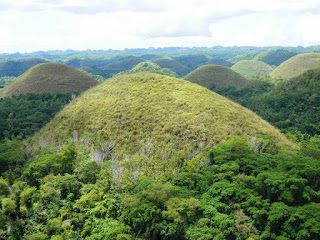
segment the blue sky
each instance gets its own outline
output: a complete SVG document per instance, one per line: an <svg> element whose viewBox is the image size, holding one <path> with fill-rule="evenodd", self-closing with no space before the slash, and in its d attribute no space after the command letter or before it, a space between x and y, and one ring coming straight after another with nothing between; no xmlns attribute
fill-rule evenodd
<svg viewBox="0 0 320 240"><path fill-rule="evenodd" d="M271 0L267 1L253 0L244 0L240 1L230 0L186 0L182 1L172 0L44 0L0 0L0 52L29 52L43 50L59 49L63 50L70 49L80 50L87 49L117 49L146 47L189 46L213 46L217 45L228 46L307 46L320 44L320 33L317 29L320 19L320 0Z"/></svg>

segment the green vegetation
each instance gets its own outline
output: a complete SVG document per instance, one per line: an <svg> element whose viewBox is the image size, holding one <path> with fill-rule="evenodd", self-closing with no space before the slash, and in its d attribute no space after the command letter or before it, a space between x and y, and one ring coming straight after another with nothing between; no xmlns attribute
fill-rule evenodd
<svg viewBox="0 0 320 240"><path fill-rule="evenodd" d="M238 62L231 67L232 70L240 74L248 79L259 77L265 75L269 75L272 71L272 67L269 65L263 62L254 60L242 60Z"/></svg>
<svg viewBox="0 0 320 240"><path fill-rule="evenodd" d="M38 64L47 62L46 60L39 58L29 58L31 59L26 59L15 61L11 60L4 62L0 62L0 77L7 76L16 77L22 74L29 69L34 66Z"/></svg>
<svg viewBox="0 0 320 240"><path fill-rule="evenodd" d="M277 130L250 111L235 103L198 85L182 80L161 75L148 73L138 73L115 77L86 92L69 104L48 124L37 134L33 141L33 146L37 146L43 142L55 144L60 144L69 140L86 141L91 147L90 152L101 151L101 146L97 142L113 146L111 153L115 161L128 160L119 164L132 164L133 169L130 174L139 174L151 176L156 176L180 167L183 158L190 167L202 165L202 160L208 149L212 146L223 142L235 136L270 136L275 139L277 147L286 148L296 147Z"/></svg>
<svg viewBox="0 0 320 240"><path fill-rule="evenodd" d="M63 93L70 92L82 92L98 84L98 82L86 74L67 66L63 64L53 63L44 63L33 67L10 83L1 93L1 97L8 97L16 95L31 93L55 93L59 92Z"/></svg>
<svg viewBox="0 0 320 240"><path fill-rule="evenodd" d="M119 61L112 63L109 64L103 67L104 70L112 71L117 72L128 70L132 68L134 66L146 60L138 58L134 58L132 59L127 59Z"/></svg>
<svg viewBox="0 0 320 240"><path fill-rule="evenodd" d="M3 76L5 77L0 77L0 88L2 88L9 84L10 83L15 79L15 77Z"/></svg>
<svg viewBox="0 0 320 240"><path fill-rule="evenodd" d="M252 110L264 119L283 131L293 133L299 137L302 137L300 133L310 135L320 134L320 68L314 70L310 70L299 76L284 82L280 82L276 85L269 80L259 80L253 81L251 85L246 86L242 88L227 87L215 88L210 89L216 92L231 99Z"/></svg>
<svg viewBox="0 0 320 240"><path fill-rule="evenodd" d="M320 238L320 207L319 200L320 154L311 157L304 154L304 146L312 146L305 142L302 146L302 152L274 152L274 144L267 139L260 141L248 141L244 138L229 139L225 144L211 148L208 153L210 162L195 171L186 166L167 179L148 178L142 174L135 179L129 178L119 184L118 177L119 173L109 157L99 163L91 160L88 154L77 148L74 144L66 145L57 153L52 152L52 146L47 146L34 158L27 158L23 150L23 145L16 140L0 144L0 162L2 163L0 183L0 227L1 237L5 239L95 239L99 240L110 239L187 239L191 240L204 239L298 239L311 240ZM123 174L128 174L127 169L132 170L133 162L124 165ZM318 138L316 147L313 151L308 148L308 154L319 152L320 142Z"/></svg>
<svg viewBox="0 0 320 240"><path fill-rule="evenodd" d="M145 62L142 62L133 67L131 70L128 70L124 72L119 73L119 75L135 73L142 72L146 72L155 73L172 77L177 77L177 74L169 69L167 68L162 68L156 64L149 61Z"/></svg>
<svg viewBox="0 0 320 240"><path fill-rule="evenodd" d="M174 60L170 59L158 59L160 60L155 60L154 63L155 63L161 67L163 68L167 68L178 74L178 76L182 77L189 73L191 70L185 66L178 62Z"/></svg>
<svg viewBox="0 0 320 240"><path fill-rule="evenodd" d="M213 58L209 60L205 63L206 65L211 64L223 66L227 67L231 67L233 64L230 62L223 59L217 58Z"/></svg>
<svg viewBox="0 0 320 240"><path fill-rule="evenodd" d="M320 53L303 53L305 54L300 54L291 58L288 60L284 62L278 67L270 74L271 77L276 78L290 79L299 75L303 73L308 70L314 69L320 67Z"/></svg>
<svg viewBox="0 0 320 240"><path fill-rule="evenodd" d="M186 76L184 79L194 83L196 83L207 88L211 89L215 87L225 87L229 86L240 87L249 84L249 81L241 75L226 67L215 65L206 65L201 67L200 67Z"/></svg>
<svg viewBox="0 0 320 240"><path fill-rule="evenodd" d="M278 66L283 62L287 60L296 55L296 54L287 50L283 49L279 49L277 50L273 50L265 52L259 54L254 58L260 61L264 62L270 65L277 66Z"/></svg>
<svg viewBox="0 0 320 240"><path fill-rule="evenodd" d="M182 56L175 59L177 61L183 65L187 67L192 70L194 70L199 67L206 64L206 63L209 59L209 58L203 55L184 55L186 56Z"/></svg>
<svg viewBox="0 0 320 240"><path fill-rule="evenodd" d="M13 136L20 136L24 138L32 135L39 130L54 117L55 114L62 109L63 106L71 101L72 95L71 93L41 94L30 94L15 96L11 98L6 98L0 99L0 141Z"/></svg>

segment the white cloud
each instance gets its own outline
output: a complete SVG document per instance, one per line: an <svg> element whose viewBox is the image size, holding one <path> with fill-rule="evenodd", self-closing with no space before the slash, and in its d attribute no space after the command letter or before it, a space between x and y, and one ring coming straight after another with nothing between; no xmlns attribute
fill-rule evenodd
<svg viewBox="0 0 320 240"><path fill-rule="evenodd" d="M314 29L314 25L320 22L320 5L319 0L288 0L284 1L272 0L267 1L249 0L238 1L234 0L187 0L183 1L161 0L66 0L21 0L17 1L1 0L0 5L0 52L29 51L55 49L102 49L117 48L115 49L156 46L178 46L253 45L259 46L274 45L301 45L320 44L320 35Z"/></svg>

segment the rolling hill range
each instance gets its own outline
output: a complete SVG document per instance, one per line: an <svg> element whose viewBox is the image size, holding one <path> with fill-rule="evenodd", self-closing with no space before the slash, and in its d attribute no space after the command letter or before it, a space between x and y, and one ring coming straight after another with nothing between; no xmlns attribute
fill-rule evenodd
<svg viewBox="0 0 320 240"><path fill-rule="evenodd" d="M26 59L15 61L11 60L4 62L0 62L0 76L11 76L16 77L22 74L29 69L34 66L38 64L47 62L46 60L39 58L29 58L31 59Z"/></svg>
<svg viewBox="0 0 320 240"><path fill-rule="evenodd" d="M139 174L151 176L162 175L164 170L172 170L180 167L183 161L195 161L201 163L206 155L207 151L214 145L222 143L229 139L238 136L251 137L259 135L270 136L274 139L278 147L292 147L293 145L276 129L249 110L201 86L179 79L151 73L137 73L114 77L81 95L68 105L48 124L39 132L33 140L34 146L43 141L53 144L62 144L71 139L81 143L82 141L91 142L99 150L101 145L112 146L112 151L107 153L115 160L122 160L139 166Z"/></svg>
<svg viewBox="0 0 320 240"><path fill-rule="evenodd" d="M234 71L240 74L248 79L257 77L265 75L269 75L272 71L272 67L269 65L261 61L251 60L241 60L233 65L231 68Z"/></svg>
<svg viewBox="0 0 320 240"><path fill-rule="evenodd" d="M189 69L194 70L199 67L206 64L206 63L209 59L209 58L203 55L185 55L177 58L175 60L179 62L183 65L189 68Z"/></svg>
<svg viewBox="0 0 320 240"><path fill-rule="evenodd" d="M42 63L44 64L39 64L33 67L10 83L11 84L7 85L1 93L1 97L9 97L15 95L19 95L29 93L55 93L59 92L63 93L70 92L82 92L98 84L98 82L86 74L70 67L66 65L57 63Z"/></svg>
<svg viewBox="0 0 320 240"><path fill-rule="evenodd" d="M163 68L167 68L176 73L181 77L182 76L184 76L190 72L191 70L187 67L176 61L172 59L165 58L161 58L163 59L154 60L154 64L155 63L161 67Z"/></svg>
<svg viewBox="0 0 320 240"><path fill-rule="evenodd" d="M278 66L283 62L287 60L296 55L296 54L287 50L283 49L280 49L276 50L272 50L258 54L255 58L255 59L266 63L270 65Z"/></svg>
<svg viewBox="0 0 320 240"><path fill-rule="evenodd" d="M233 64L230 62L220 58L213 58L209 60L206 62L206 66L208 64L221 65L219 66L231 67Z"/></svg>
<svg viewBox="0 0 320 240"><path fill-rule="evenodd" d="M206 65L201 67L200 67L189 74L184 78L184 79L194 83L196 83L207 88L212 89L216 87L225 87L229 86L240 87L249 84L249 82L246 78L232 70L226 67L215 65Z"/></svg>
<svg viewBox="0 0 320 240"><path fill-rule="evenodd" d="M143 59L134 58L132 59L127 59L112 63L109 64L103 67L104 70L113 71L119 71L117 72L128 70L130 69L141 62L146 61Z"/></svg>
<svg viewBox="0 0 320 240"><path fill-rule="evenodd" d="M313 69L320 67L320 53L304 53L295 56L282 63L282 64L271 72L270 75L273 78L277 78L290 79L299 75L308 70Z"/></svg>

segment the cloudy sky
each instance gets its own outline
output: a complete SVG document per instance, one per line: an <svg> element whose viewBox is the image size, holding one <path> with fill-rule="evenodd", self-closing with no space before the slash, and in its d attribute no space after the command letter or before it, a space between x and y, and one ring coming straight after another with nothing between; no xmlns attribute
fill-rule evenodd
<svg viewBox="0 0 320 240"><path fill-rule="evenodd" d="M0 52L26 52L59 49L63 50L70 49L80 50L87 49L115 49L178 46L213 46L217 45L228 46L274 46L278 45L287 46L307 46L320 44L320 32L318 28L320 21L320 0L270 0L266 1L258 0L154 0L0 0Z"/></svg>

